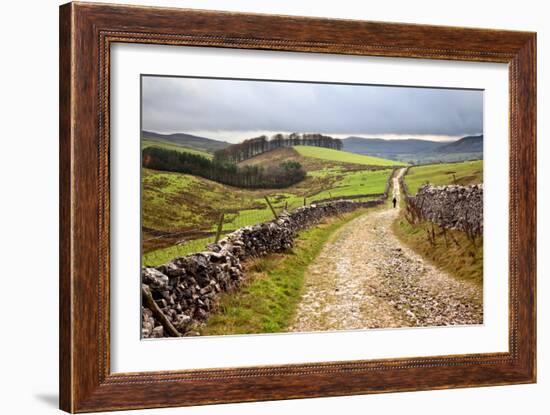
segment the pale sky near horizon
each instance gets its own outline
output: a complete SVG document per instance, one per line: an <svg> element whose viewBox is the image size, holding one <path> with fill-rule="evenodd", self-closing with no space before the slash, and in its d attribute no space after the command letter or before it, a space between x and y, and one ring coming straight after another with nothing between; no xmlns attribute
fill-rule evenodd
<svg viewBox="0 0 550 415"><path fill-rule="evenodd" d="M230 142L238 142L261 134L272 135L279 132L320 133L340 138L352 136L387 138L415 138L437 140L450 140L483 133L483 90L472 90L387 86L239 80L142 76L142 129L162 133L187 133Z"/></svg>

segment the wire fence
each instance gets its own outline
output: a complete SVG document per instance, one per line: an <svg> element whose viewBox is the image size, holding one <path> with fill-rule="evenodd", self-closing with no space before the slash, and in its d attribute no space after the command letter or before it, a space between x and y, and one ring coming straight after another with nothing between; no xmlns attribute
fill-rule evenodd
<svg viewBox="0 0 550 415"><path fill-rule="evenodd" d="M205 218L199 229L191 231L173 232L157 232L143 239L144 243L163 245L168 245L172 244L181 245L186 244L190 245L203 244L202 248L211 242L215 242L225 235L243 227L257 224L272 220L284 211L291 212L299 207L308 203L306 198L294 198L291 200L281 200L277 198L267 198L263 201L259 201L255 202L253 207L246 209L239 210L233 209L219 209L212 212Z"/></svg>

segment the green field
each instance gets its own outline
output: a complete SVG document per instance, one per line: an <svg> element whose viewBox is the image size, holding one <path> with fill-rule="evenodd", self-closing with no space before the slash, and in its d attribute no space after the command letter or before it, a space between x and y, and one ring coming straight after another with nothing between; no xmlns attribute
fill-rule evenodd
<svg viewBox="0 0 550 415"><path fill-rule="evenodd" d="M405 166L406 164L402 162L364 155L352 153L344 151L330 149L322 147L306 146L295 146L296 151L301 155L305 157L309 157L324 160L363 165L378 166Z"/></svg>
<svg viewBox="0 0 550 415"><path fill-rule="evenodd" d="M420 186L427 183L437 186L453 184L466 185L483 183L483 160L470 161L457 163L436 164L421 166L410 167L405 178L405 182L411 194L416 194Z"/></svg>
<svg viewBox="0 0 550 415"><path fill-rule="evenodd" d="M207 152L187 147L173 143L168 142L164 141L150 139L146 138L142 138L141 143L141 148L142 150L148 147L158 147L169 150L174 150L203 156L203 157L211 159L213 155Z"/></svg>
<svg viewBox="0 0 550 415"><path fill-rule="evenodd" d="M273 215L264 197L267 196L277 212L281 212L285 207L290 211L306 203L310 203L332 198L347 197L359 197L363 200L371 199L384 192L385 186L392 169L378 166L376 170L371 170L368 166L337 161L327 161L302 156L292 148L285 148L262 154L256 161L247 161L247 165L257 161L265 165L269 164L267 158L277 159L281 158L299 160L308 173L306 179L299 183L284 189L244 189L232 187L199 177L179 173L163 172L146 169L142 169L142 212L144 265L158 265L166 262L174 257L203 250L207 243L213 242L220 214L224 213L222 233L227 233L244 226L256 224L273 219Z"/></svg>
<svg viewBox="0 0 550 415"><path fill-rule="evenodd" d="M326 174L338 178L337 182L332 187L320 192L313 197L314 200L320 200L334 198L344 198L356 195L374 195L383 193L388 178L388 174L392 171L387 169L374 171L368 170L343 172L337 169L332 169L328 172L320 171L311 173L312 177L319 177L318 174Z"/></svg>

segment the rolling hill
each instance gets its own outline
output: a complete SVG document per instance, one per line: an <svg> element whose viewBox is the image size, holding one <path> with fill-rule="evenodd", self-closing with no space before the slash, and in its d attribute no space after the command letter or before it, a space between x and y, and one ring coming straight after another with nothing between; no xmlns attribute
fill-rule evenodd
<svg viewBox="0 0 550 415"><path fill-rule="evenodd" d="M446 144L435 149L434 152L441 153L470 153L483 152L483 135L479 135L477 136L467 136L460 139L454 142Z"/></svg>
<svg viewBox="0 0 550 415"><path fill-rule="evenodd" d="M447 143L426 140L412 139L405 139L391 140L376 138L364 138L352 136L342 140L344 145L344 150L347 151L360 154L381 155L387 157L391 155L408 154L421 153L433 151Z"/></svg>
<svg viewBox="0 0 550 415"><path fill-rule="evenodd" d="M213 154L202 150L198 150L193 148L177 144L172 143L167 141L153 140L145 138L142 138L141 142L141 146L142 150L151 147L158 147L169 150L173 150L181 152L188 152L188 153L200 155L212 160Z"/></svg>
<svg viewBox="0 0 550 415"><path fill-rule="evenodd" d="M165 143L169 143L173 145L178 145L192 149L205 152L212 153L217 150L223 149L231 145L228 142L215 140L207 138L184 133L167 134L163 134L147 131L142 131L141 136L143 140L164 142Z"/></svg>
<svg viewBox="0 0 550 415"><path fill-rule="evenodd" d="M401 162L382 158L365 155L344 151L312 146L295 146L296 151L301 155L305 157L317 158L317 159L355 164L375 166L401 166L406 164Z"/></svg>

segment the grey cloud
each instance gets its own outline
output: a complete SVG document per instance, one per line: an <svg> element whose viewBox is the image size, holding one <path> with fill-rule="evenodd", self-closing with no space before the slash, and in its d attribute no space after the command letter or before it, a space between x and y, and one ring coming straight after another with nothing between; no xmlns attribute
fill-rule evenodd
<svg viewBox="0 0 550 415"><path fill-rule="evenodd" d="M230 131L287 131L366 135L381 134L446 135L458 136L483 132L483 92L478 90L461 90L379 86L322 84L233 80L157 77L148 76L142 78L142 129L159 132Z"/></svg>

